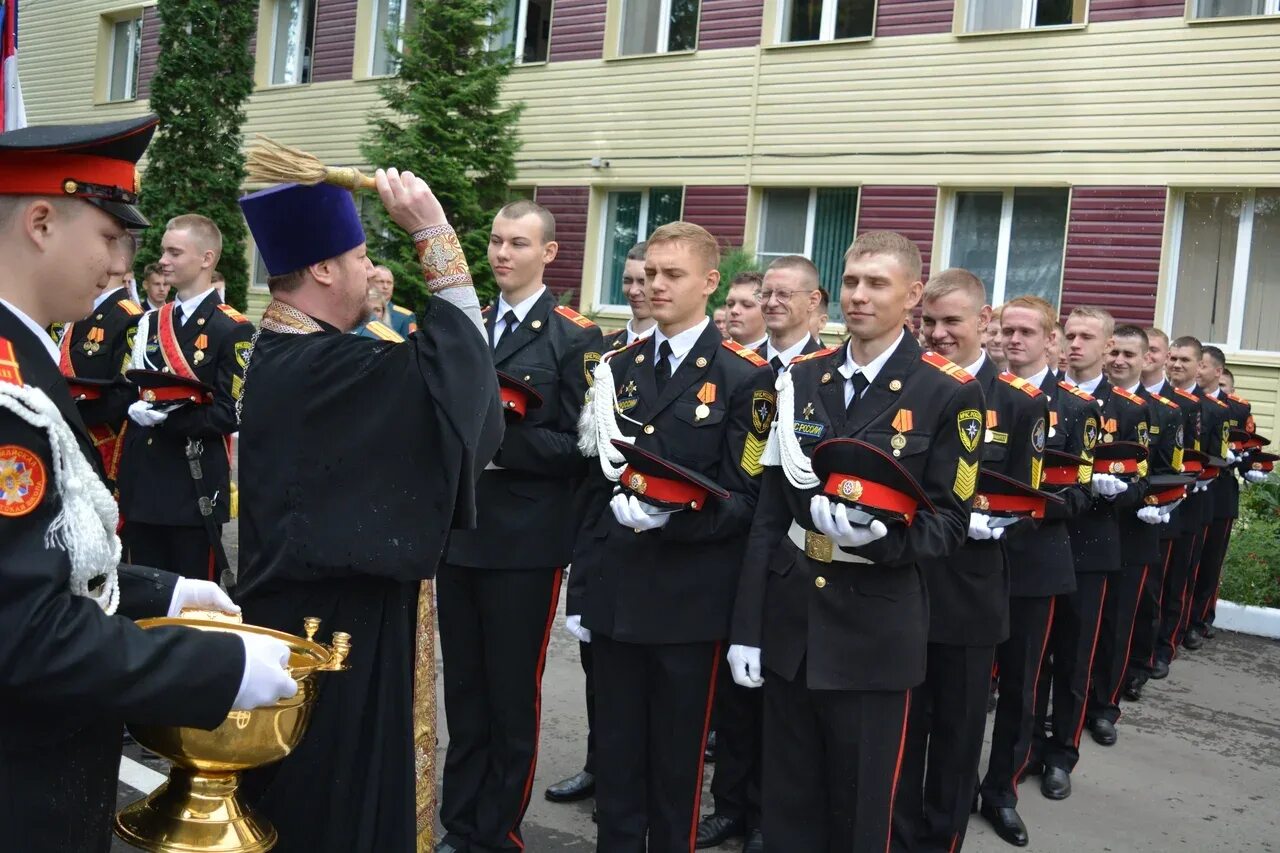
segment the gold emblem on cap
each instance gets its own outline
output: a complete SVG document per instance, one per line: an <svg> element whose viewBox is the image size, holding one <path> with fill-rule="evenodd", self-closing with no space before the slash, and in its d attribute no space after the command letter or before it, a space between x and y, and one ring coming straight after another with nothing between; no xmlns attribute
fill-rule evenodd
<svg viewBox="0 0 1280 853"><path fill-rule="evenodd" d="M699 404L695 410L695 420L701 420L710 416L710 408L705 404Z"/></svg>
<svg viewBox="0 0 1280 853"><path fill-rule="evenodd" d="M531 325L534 330L539 330L542 326L542 322L539 320L533 320Z"/></svg>
<svg viewBox="0 0 1280 853"><path fill-rule="evenodd" d="M647 490L647 481L640 473L633 472L628 479L628 488L638 494L644 495Z"/></svg>
<svg viewBox="0 0 1280 853"><path fill-rule="evenodd" d="M708 363L707 359L704 357L698 357L695 363L697 367L702 368L706 367Z"/></svg>
<svg viewBox="0 0 1280 853"><path fill-rule="evenodd" d="M634 363L637 364L641 364L645 361L645 357L642 353L636 356Z"/></svg>
<svg viewBox="0 0 1280 853"><path fill-rule="evenodd" d="M989 500L984 494L976 494L973 499L972 505L975 510L982 511L987 511L990 507Z"/></svg>
<svg viewBox="0 0 1280 853"><path fill-rule="evenodd" d="M1251 464L1251 469L1256 471L1264 469L1263 463L1259 462L1255 462Z"/></svg>
<svg viewBox="0 0 1280 853"><path fill-rule="evenodd" d="M821 384L828 384L832 378L832 374L829 372L827 372L822 375L820 380Z"/></svg>
<svg viewBox="0 0 1280 853"><path fill-rule="evenodd" d="M1120 461L1115 461L1110 464L1109 468L1110 474L1119 474L1124 472L1124 463Z"/></svg>
<svg viewBox="0 0 1280 853"><path fill-rule="evenodd" d="M864 488L862 483L858 480L849 478L841 481L838 486L838 492L841 497L851 501L855 501L859 500L863 493Z"/></svg>
<svg viewBox="0 0 1280 853"><path fill-rule="evenodd" d="M157 398L155 393L152 389L148 389L143 392L142 398L146 402L155 402Z"/></svg>
<svg viewBox="0 0 1280 853"><path fill-rule="evenodd" d="M1153 495L1149 495L1144 499L1146 504L1150 506L1154 506L1158 504L1158 498Z"/></svg>
<svg viewBox="0 0 1280 853"><path fill-rule="evenodd" d="M69 179L65 181L64 180L63 189L66 194L75 194L78 190L78 185L76 181Z"/></svg>
<svg viewBox="0 0 1280 853"><path fill-rule="evenodd" d="M900 380L894 378L889 384L889 389L894 392L901 390L902 384Z"/></svg>

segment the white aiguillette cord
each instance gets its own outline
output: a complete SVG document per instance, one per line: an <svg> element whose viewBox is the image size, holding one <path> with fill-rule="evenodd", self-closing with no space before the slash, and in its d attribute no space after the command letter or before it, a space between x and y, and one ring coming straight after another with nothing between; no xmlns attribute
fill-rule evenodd
<svg viewBox="0 0 1280 853"><path fill-rule="evenodd" d="M781 466L789 483L798 490L805 491L816 488L821 484L814 472L810 460L803 452L796 437L794 427L794 388L790 370L780 373L775 383L777 394L777 414L771 429L769 438L761 458L762 466Z"/></svg>
<svg viewBox="0 0 1280 853"><path fill-rule="evenodd" d="M582 409L578 425L580 451L587 457L598 457L601 469L607 479L614 483L618 481L625 466L625 459L611 442L615 439L634 444L635 438L624 436L616 418L616 391L612 370L608 363L613 354L607 354L594 369L592 387L588 389L587 398Z"/></svg>
<svg viewBox="0 0 1280 853"><path fill-rule="evenodd" d="M44 535L45 548L66 550L71 564L70 592L91 599L108 615L115 614L119 601L117 569L122 551L120 541L115 532L119 517L115 500L83 453L72 431L51 399L39 388L0 382L0 406L16 415L35 428L47 431L52 452L54 484L63 504ZM101 582L95 590L91 584L100 578Z"/></svg>

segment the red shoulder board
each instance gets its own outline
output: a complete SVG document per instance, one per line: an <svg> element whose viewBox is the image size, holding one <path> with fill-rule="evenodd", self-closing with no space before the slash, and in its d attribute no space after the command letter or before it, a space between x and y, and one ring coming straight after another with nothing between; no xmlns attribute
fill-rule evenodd
<svg viewBox="0 0 1280 853"><path fill-rule="evenodd" d="M1199 397L1196 395L1181 389L1174 388L1175 393L1187 399L1192 402L1199 402Z"/></svg>
<svg viewBox="0 0 1280 853"><path fill-rule="evenodd" d="M565 306L558 306L553 310L558 314L584 329L594 328L596 324L585 316Z"/></svg>
<svg viewBox="0 0 1280 853"><path fill-rule="evenodd" d="M1246 399L1233 393L1234 394L1227 394L1228 398L1240 404L1245 405L1251 405L1250 402Z"/></svg>
<svg viewBox="0 0 1280 853"><path fill-rule="evenodd" d="M230 305L224 303L218 305L218 308L227 316L237 323L249 323L248 319Z"/></svg>
<svg viewBox="0 0 1280 853"><path fill-rule="evenodd" d="M125 298L117 301L117 306L131 316L137 316L143 313L142 308L130 299Z"/></svg>
<svg viewBox="0 0 1280 853"><path fill-rule="evenodd" d="M726 340L721 343L725 348L753 364L754 366L761 367L768 363L754 350L731 340Z"/></svg>
<svg viewBox="0 0 1280 853"><path fill-rule="evenodd" d="M1223 408L1229 408L1226 403L1216 397L1210 396L1206 398L1210 400L1215 404Z"/></svg>
<svg viewBox="0 0 1280 853"><path fill-rule="evenodd" d="M999 374L999 379L1014 388L1022 391L1030 397L1034 398L1042 395L1042 391L1032 383L1007 371L1004 371Z"/></svg>
<svg viewBox="0 0 1280 853"><path fill-rule="evenodd" d="M1063 389L1066 390L1075 396L1087 402L1094 402L1094 397L1081 389L1077 386L1071 384L1064 381L1059 381L1058 386Z"/></svg>
<svg viewBox="0 0 1280 853"><path fill-rule="evenodd" d="M974 377L958 365L941 355L931 351L925 351L921 357L924 362L929 364L962 384L974 381Z"/></svg>
<svg viewBox="0 0 1280 853"><path fill-rule="evenodd" d="M11 384L20 386L24 384L21 375L14 348L11 342L4 338L0 338L0 381Z"/></svg>
<svg viewBox="0 0 1280 853"><path fill-rule="evenodd" d="M1152 394L1153 398L1170 408L1175 410L1179 408L1177 404L1167 398L1157 394Z"/></svg>
<svg viewBox="0 0 1280 853"><path fill-rule="evenodd" d="M636 347L644 343L648 340L648 336L638 338L630 344L624 346L620 348L607 351L602 354L602 360L607 361L618 355Z"/></svg>
<svg viewBox="0 0 1280 853"><path fill-rule="evenodd" d="M803 354L795 357L791 360L790 365L794 365L809 360L831 355L840 351L838 346L818 350L807 354Z"/></svg>
<svg viewBox="0 0 1280 853"><path fill-rule="evenodd" d="M1137 405L1145 405L1145 401L1140 397L1124 389L1113 386L1115 393L1124 399Z"/></svg>

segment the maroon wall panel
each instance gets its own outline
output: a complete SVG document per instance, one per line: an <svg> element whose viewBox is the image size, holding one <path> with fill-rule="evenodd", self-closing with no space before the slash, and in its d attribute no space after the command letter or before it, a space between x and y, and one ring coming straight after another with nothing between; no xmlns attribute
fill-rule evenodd
<svg viewBox="0 0 1280 853"><path fill-rule="evenodd" d="M1064 318L1075 306L1087 305L1101 307L1111 312L1119 323L1149 325L1153 322L1163 234L1166 192L1163 187L1131 186L1127 187L1077 187L1073 189L1069 219L1061 307Z"/></svg>
<svg viewBox="0 0 1280 853"><path fill-rule="evenodd" d="M698 49L708 49L755 46L760 43L763 8L763 0L702 0L698 45Z"/></svg>
<svg viewBox="0 0 1280 853"><path fill-rule="evenodd" d="M311 82L320 82L352 79L355 34L357 19L357 0L317 0L317 5Z"/></svg>
<svg viewBox="0 0 1280 853"><path fill-rule="evenodd" d="M550 41L550 62L602 58L604 37L607 0L554 0Z"/></svg>
<svg viewBox="0 0 1280 853"><path fill-rule="evenodd" d="M150 84L155 72L159 54L159 43L161 23L156 5L143 9L138 75L137 96L139 100L149 98Z"/></svg>
<svg viewBox="0 0 1280 853"><path fill-rule="evenodd" d="M953 26L954 0L879 0L877 14L875 35L879 37L951 32Z"/></svg>
<svg viewBox="0 0 1280 853"><path fill-rule="evenodd" d="M581 299L584 252L590 192L589 187L543 187L536 188L535 199L556 217L556 234L559 250L557 257L544 273L544 282L553 292L560 293L572 290L575 294L573 304L578 305Z"/></svg>
<svg viewBox="0 0 1280 853"><path fill-rule="evenodd" d="M725 247L741 247L744 240L748 186L686 186L683 207L683 219L706 228Z"/></svg>
<svg viewBox="0 0 1280 853"><path fill-rule="evenodd" d="M1183 17L1186 7L1184 0L1092 0L1089 12L1089 21L1100 22L1165 17Z"/></svg>
<svg viewBox="0 0 1280 853"><path fill-rule="evenodd" d="M921 186L863 186L860 192L857 232L859 234L874 230L896 231L913 240L920 249L923 263L922 278L928 279L931 257L937 194L937 187Z"/></svg>

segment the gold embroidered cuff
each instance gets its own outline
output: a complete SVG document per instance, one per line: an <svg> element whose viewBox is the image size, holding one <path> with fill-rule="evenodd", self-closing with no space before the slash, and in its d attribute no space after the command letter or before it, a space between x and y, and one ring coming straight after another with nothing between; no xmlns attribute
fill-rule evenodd
<svg viewBox="0 0 1280 853"><path fill-rule="evenodd" d="M446 224L425 229L414 233L415 246L418 252L428 290L433 293L449 287L470 286L472 282L468 265L454 229Z"/></svg>

